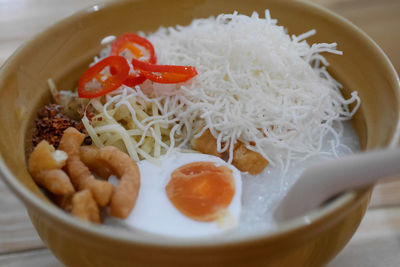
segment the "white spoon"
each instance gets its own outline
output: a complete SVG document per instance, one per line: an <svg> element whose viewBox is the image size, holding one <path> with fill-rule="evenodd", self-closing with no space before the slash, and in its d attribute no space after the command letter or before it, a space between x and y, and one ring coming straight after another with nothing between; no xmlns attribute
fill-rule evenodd
<svg viewBox="0 0 400 267"><path fill-rule="evenodd" d="M392 177L397 174L400 174L400 149L389 149L387 150L380 150L347 156L315 165L305 170L300 177L280 203L274 214L275 218L278 222L295 218L305 214L309 211L318 207L325 201L338 194L345 191L375 184L380 179Z"/></svg>

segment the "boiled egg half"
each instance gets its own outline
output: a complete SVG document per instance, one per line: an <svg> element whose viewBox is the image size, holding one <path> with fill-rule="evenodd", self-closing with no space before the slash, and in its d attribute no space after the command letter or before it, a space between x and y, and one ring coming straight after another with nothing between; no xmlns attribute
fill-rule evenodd
<svg viewBox="0 0 400 267"><path fill-rule="evenodd" d="M174 152L169 155L161 157L161 164L157 165L146 160L138 162L141 178L141 185L136 204L130 215L123 221L130 226L149 232L173 237L188 238L201 237L213 235L226 231L235 227L238 223L241 210L241 198L242 184L240 172L236 168L217 157L198 153L186 153Z"/></svg>

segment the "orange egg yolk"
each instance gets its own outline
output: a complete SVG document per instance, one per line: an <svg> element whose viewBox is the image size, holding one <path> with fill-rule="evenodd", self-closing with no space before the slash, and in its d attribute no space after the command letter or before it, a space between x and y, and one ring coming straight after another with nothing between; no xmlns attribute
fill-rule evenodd
<svg viewBox="0 0 400 267"><path fill-rule="evenodd" d="M177 169L171 174L171 178L166 188L166 192L169 199L179 211L188 217L198 221L212 221L218 219L223 213L232 201L235 192L235 188L233 179L232 170L225 166L217 166L212 162L194 162L183 166Z"/></svg>

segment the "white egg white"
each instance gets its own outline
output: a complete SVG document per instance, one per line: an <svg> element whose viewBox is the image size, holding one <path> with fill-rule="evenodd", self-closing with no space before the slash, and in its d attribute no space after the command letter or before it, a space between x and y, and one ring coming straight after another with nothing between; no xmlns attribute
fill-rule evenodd
<svg viewBox="0 0 400 267"><path fill-rule="evenodd" d="M161 158L161 165L157 165L145 160L138 163L141 176L141 185L136 204L132 212L124 222L131 227L149 232L173 237L188 238L203 237L217 234L231 229L237 225L239 220L241 209L241 201L242 187L241 174L236 168L217 157L209 155L197 153L183 153L175 152ZM213 222L200 222L187 217L177 210L167 197L165 188L171 177L171 173L176 169L186 164L201 161L214 162L217 166L224 165L228 167L232 170L235 189L235 194L227 210L225 217Z"/></svg>

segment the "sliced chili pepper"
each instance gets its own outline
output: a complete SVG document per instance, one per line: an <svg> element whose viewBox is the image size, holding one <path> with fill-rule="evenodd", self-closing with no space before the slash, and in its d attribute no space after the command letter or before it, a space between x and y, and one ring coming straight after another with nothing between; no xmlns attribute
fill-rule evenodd
<svg viewBox="0 0 400 267"><path fill-rule="evenodd" d="M140 60L145 61L156 65L157 60L154 48L152 44L146 39L136 34L130 33L126 33L118 38L112 43L111 50L111 55L120 55L124 50L128 49L137 60L145 56L145 50L149 54L147 59Z"/></svg>
<svg viewBox="0 0 400 267"><path fill-rule="evenodd" d="M135 86L143 83L146 79L146 77L138 71L134 74L128 74L127 78L124 80L123 84L130 87L134 87ZM112 67L111 69L111 74L114 74L115 72L115 71Z"/></svg>
<svg viewBox="0 0 400 267"><path fill-rule="evenodd" d="M120 56L109 56L100 61L91 67L83 74L78 83L78 96L81 98L92 98L104 95L120 87L127 78L130 68L128 63L124 57ZM102 73L106 67L109 67L109 73ZM93 82L94 82L93 87L87 84Z"/></svg>
<svg viewBox="0 0 400 267"><path fill-rule="evenodd" d="M132 59L132 63L133 67L139 69L142 74L148 79L154 82L159 83L175 83L184 82L192 78L197 75L197 71L196 71L195 67L189 66L164 65L158 65L145 62L136 59Z"/></svg>
<svg viewBox="0 0 400 267"><path fill-rule="evenodd" d="M139 75L133 76L135 75L129 75L126 80L122 83L125 85L130 87L134 87L135 86L143 83L146 79L147 78L143 75Z"/></svg>
<svg viewBox="0 0 400 267"><path fill-rule="evenodd" d="M120 37L113 42L111 49L111 55L121 55L121 53L127 49L130 51L134 58L154 64L156 64L157 60L154 48L152 44L146 39L136 34L130 33L126 33ZM139 84L143 83L146 79L141 73L134 75L130 74L124 82L125 85L132 87ZM143 59L146 50L148 56Z"/></svg>

